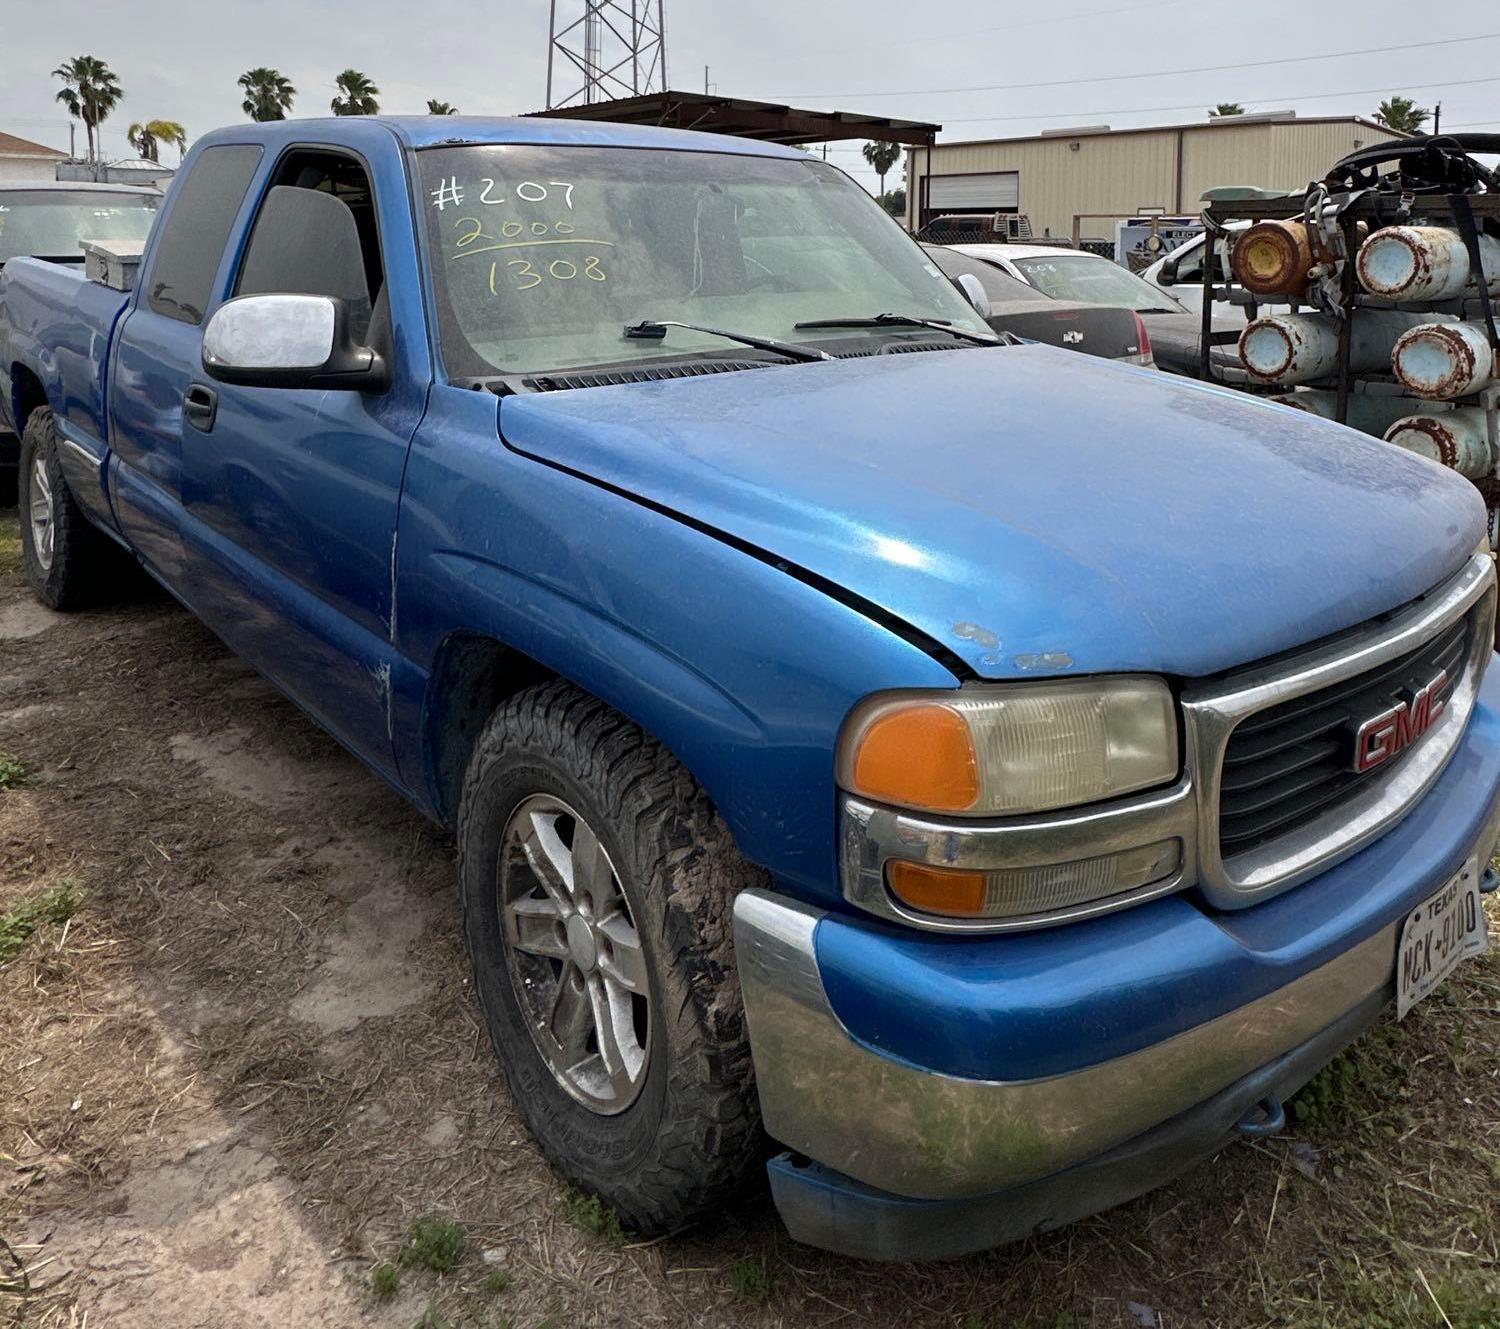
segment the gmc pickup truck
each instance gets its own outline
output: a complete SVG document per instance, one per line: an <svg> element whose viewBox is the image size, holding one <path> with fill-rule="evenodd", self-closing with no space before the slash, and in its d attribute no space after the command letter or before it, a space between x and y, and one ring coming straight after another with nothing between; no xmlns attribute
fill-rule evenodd
<svg viewBox="0 0 1500 1329"><path fill-rule="evenodd" d="M1144 1191L1239 1136L1276 1133L1286 1099L1393 1002L1401 1016L1487 939L1481 898L1500 827L1500 682L1491 675L1496 577L1474 488L1443 468L1308 415L1141 369L997 338L916 245L851 180L803 153L757 142L577 121L364 118L241 125L200 138L167 199L129 293L32 259L6 265L0 343L4 406L23 439L21 512L25 571L43 604L70 610L108 592L122 560L134 559L372 769L458 837L465 934L480 1002L517 1106L559 1171L642 1233L666 1232L711 1214L767 1172L779 1213L798 1240L875 1259L953 1256L1058 1225Z"/></svg>

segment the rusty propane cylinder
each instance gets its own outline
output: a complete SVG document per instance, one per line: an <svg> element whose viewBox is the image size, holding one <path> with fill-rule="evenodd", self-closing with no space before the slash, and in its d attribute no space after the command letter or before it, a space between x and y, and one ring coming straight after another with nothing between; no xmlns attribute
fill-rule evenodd
<svg viewBox="0 0 1500 1329"><path fill-rule="evenodd" d="M1496 458L1488 438L1485 410L1476 408L1463 408L1438 415L1417 415L1395 422L1385 434L1386 441L1439 462L1473 481L1492 475L1496 467Z"/></svg>
<svg viewBox="0 0 1500 1329"><path fill-rule="evenodd" d="M1300 295L1305 291L1309 272L1315 261L1306 223L1300 220L1269 219L1255 223L1240 235L1234 244L1231 255L1231 269L1236 280L1247 290L1260 295Z"/></svg>
<svg viewBox="0 0 1500 1329"><path fill-rule="evenodd" d="M1327 315L1312 313L1266 315L1247 324L1239 339L1238 350L1245 369L1260 382L1290 385L1330 377L1338 366L1339 324ZM1352 325L1350 369L1357 372L1388 369L1394 343L1408 329L1433 317L1395 311L1361 310Z"/></svg>
<svg viewBox="0 0 1500 1329"><path fill-rule="evenodd" d="M1448 399L1478 392L1500 377L1500 364L1484 329L1474 324L1427 323L1410 329L1397 341L1392 354L1392 370L1402 384L1415 394L1438 399Z"/></svg>
<svg viewBox="0 0 1500 1329"><path fill-rule="evenodd" d="M1375 231L1360 248L1355 265L1360 285L1371 294L1400 301L1449 299L1478 292L1478 276L1472 273L1467 247L1458 232L1440 227L1394 226ZM1484 278L1492 295L1500 295L1500 240L1483 233L1478 238Z"/></svg>

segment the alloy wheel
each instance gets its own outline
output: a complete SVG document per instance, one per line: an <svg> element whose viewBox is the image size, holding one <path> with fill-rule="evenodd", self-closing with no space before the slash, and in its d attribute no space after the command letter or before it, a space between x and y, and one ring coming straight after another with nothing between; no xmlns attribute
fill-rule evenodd
<svg viewBox="0 0 1500 1329"><path fill-rule="evenodd" d="M651 1000L646 958L620 879L597 834L571 806L549 794L525 799L511 816L502 841L497 886L510 977L536 1047L560 1086L579 1102L603 1116L618 1113L634 1102L644 1083L649 1059Z"/></svg>

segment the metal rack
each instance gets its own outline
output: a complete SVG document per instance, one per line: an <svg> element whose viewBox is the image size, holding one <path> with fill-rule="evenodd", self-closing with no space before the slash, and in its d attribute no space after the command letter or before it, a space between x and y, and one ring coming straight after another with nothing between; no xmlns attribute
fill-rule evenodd
<svg viewBox="0 0 1500 1329"><path fill-rule="evenodd" d="M1371 233L1386 226L1419 222L1459 229L1453 196L1425 194L1415 197L1369 191L1350 205L1340 217L1347 259L1341 275L1343 316L1339 329L1337 377L1303 385L1337 392L1336 420L1346 423L1349 399L1352 394L1402 395L1391 373L1350 371L1350 354L1354 320L1366 309L1397 310L1414 313L1448 313L1464 318L1483 314L1486 296L1419 302L1395 302L1367 294L1357 283L1353 258L1358 248L1357 228L1362 221ZM1200 374L1205 381L1218 381L1212 371L1212 311L1215 302L1226 302L1246 308L1247 322L1257 317L1259 302L1254 294L1235 284L1227 262L1223 263L1222 281L1216 279L1214 260L1228 223L1300 219L1305 213L1301 196L1271 200L1251 199L1211 203L1202 213L1213 241L1203 266L1203 302L1200 335ZM1500 388L1491 387L1475 394L1453 400L1453 405L1485 408L1490 445L1500 457ZM1500 232L1500 193L1463 195L1476 224L1490 220Z"/></svg>

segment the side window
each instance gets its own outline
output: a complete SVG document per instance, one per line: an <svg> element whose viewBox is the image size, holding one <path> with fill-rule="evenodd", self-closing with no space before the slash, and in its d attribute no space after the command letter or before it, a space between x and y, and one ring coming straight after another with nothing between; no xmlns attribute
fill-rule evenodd
<svg viewBox="0 0 1500 1329"><path fill-rule="evenodd" d="M150 308L164 316L190 324L200 324L213 293L212 286L231 229L263 150L255 145L229 145L203 150L186 177L176 185L147 286Z"/></svg>
<svg viewBox="0 0 1500 1329"><path fill-rule="evenodd" d="M342 299L347 306L354 339L384 344L389 319L373 193L364 167L356 160L336 153L300 150L289 155L276 170L258 211L235 288L235 295L286 293L319 295Z"/></svg>

